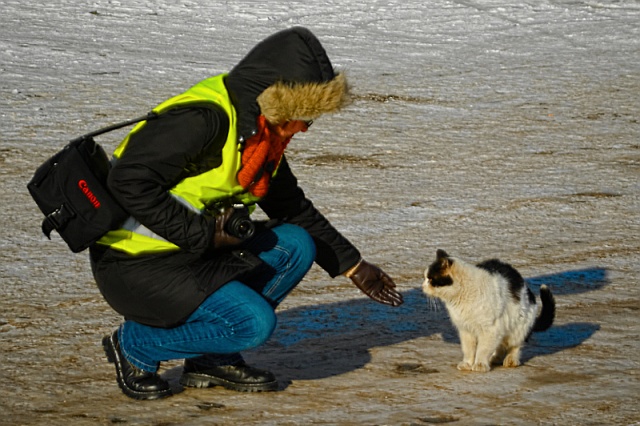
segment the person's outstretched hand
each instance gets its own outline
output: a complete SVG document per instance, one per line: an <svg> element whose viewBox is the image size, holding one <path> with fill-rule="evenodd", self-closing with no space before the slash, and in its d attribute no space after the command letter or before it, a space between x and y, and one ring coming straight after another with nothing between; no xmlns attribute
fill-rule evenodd
<svg viewBox="0 0 640 426"><path fill-rule="evenodd" d="M392 279L380 268L363 260L361 260L357 265L345 273L359 289L372 299L380 303L397 307L403 303L403 298L401 294L395 290L396 285Z"/></svg>

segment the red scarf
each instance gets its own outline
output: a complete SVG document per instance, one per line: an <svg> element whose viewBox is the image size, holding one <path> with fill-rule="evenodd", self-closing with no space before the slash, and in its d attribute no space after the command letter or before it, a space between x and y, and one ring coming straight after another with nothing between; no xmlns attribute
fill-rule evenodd
<svg viewBox="0 0 640 426"><path fill-rule="evenodd" d="M260 115L258 119L258 130L256 134L247 140L243 149L241 161L242 165L237 177L241 186L257 197L263 197L267 194L271 177L279 163L286 147L292 137L283 138L270 129L264 116Z"/></svg>

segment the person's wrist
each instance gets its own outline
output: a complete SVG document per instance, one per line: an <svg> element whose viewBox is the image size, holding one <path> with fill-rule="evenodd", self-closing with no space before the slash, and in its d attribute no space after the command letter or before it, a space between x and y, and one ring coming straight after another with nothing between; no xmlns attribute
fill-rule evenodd
<svg viewBox="0 0 640 426"><path fill-rule="evenodd" d="M343 275L348 278L351 278L363 261L362 257L355 265L346 271Z"/></svg>

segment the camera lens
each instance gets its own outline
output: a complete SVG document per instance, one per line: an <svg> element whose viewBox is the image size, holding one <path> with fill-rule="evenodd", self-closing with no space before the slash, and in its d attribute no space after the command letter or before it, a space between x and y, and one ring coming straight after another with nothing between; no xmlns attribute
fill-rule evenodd
<svg viewBox="0 0 640 426"><path fill-rule="evenodd" d="M254 235L255 229L254 223L250 219L247 207L242 208L234 208L234 212L228 220L225 226L227 233L234 236L242 239L246 239Z"/></svg>
<svg viewBox="0 0 640 426"><path fill-rule="evenodd" d="M237 217L232 226L232 234L240 238L245 239L253 235L254 228L253 224L249 219Z"/></svg>

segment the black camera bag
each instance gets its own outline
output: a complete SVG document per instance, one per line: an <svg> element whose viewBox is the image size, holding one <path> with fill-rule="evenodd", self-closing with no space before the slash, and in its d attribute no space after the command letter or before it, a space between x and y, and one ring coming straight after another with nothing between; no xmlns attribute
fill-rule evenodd
<svg viewBox="0 0 640 426"><path fill-rule="evenodd" d="M83 251L109 231L118 228L129 215L117 202L109 192L107 185L107 179L110 167L109 159L103 148L94 141L93 137L134 123L156 117L153 112L146 116L107 127L72 140L60 151L43 163L37 170L27 186L28 190L45 217L42 223L42 231L50 239L51 231L56 230L74 253Z"/></svg>

